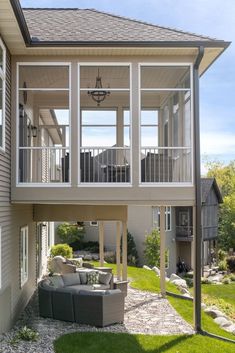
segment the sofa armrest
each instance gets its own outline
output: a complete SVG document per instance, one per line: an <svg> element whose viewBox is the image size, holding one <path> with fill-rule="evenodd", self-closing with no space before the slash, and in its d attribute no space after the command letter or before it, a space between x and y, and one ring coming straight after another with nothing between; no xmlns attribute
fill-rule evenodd
<svg viewBox="0 0 235 353"><path fill-rule="evenodd" d="M61 272L62 274L71 273L75 273L76 271L76 266L71 264L63 264L63 265L62 269L63 268Z"/></svg>

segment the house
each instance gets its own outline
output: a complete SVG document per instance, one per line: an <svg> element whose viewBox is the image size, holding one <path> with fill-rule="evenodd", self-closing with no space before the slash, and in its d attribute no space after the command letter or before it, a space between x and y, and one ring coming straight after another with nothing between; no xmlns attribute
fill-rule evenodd
<svg viewBox="0 0 235 353"><path fill-rule="evenodd" d="M179 206L173 207L167 206L165 216L165 222L166 242L165 247L168 252L168 257L169 262L165 265L168 275L177 271L178 258L183 259L188 268L193 268L193 231L194 231L192 214L193 210L191 206ZM214 178L201 178L202 208L202 251L202 265L211 265L211 260L210 255L211 251L216 252L218 233L218 218L219 204L223 202L219 188ZM136 206L130 205L128 208L128 221L127 226L135 241L138 253L140 264L144 264L144 244L145 236L151 232L153 228L160 228L160 211L158 206ZM107 251L111 251L115 252L116 248L116 241L115 226L113 222L106 222L104 230L104 245ZM85 241L98 241L98 222L85 222L85 228L86 232ZM59 225L55 224L56 228Z"/></svg>
<svg viewBox="0 0 235 353"><path fill-rule="evenodd" d="M230 44L225 41L158 26L88 9L22 9L18 0L1 0L0 5L0 87L1 91L0 110L0 231L1 235L0 330L4 331L10 327L26 304L36 287L37 279L45 270L44 259L53 237L50 233L50 222L79 220L84 221L99 221L100 261L102 267L103 261L104 225L106 221L116 221L116 248L119 249L121 229L123 234L122 265L120 261L120 251L117 252L117 266L118 278L127 279L126 237L128 216L128 206L159 206L161 222L161 291L165 295L165 207L193 207L195 231L195 328L200 329L200 219L201 215L199 129L199 78ZM106 165L103 160L104 155L110 155Z"/></svg>

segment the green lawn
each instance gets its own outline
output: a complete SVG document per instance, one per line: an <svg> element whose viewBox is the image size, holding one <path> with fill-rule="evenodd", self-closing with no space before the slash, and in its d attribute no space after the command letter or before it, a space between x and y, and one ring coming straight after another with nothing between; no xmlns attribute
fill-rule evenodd
<svg viewBox="0 0 235 353"><path fill-rule="evenodd" d="M207 284L202 285L202 293L205 294L209 295L212 297L216 298L220 298L233 305L235 311L235 284L233 281L231 284L227 285L215 285Z"/></svg>
<svg viewBox="0 0 235 353"><path fill-rule="evenodd" d="M203 353L234 353L234 344L229 343L216 340L211 338L198 335L189 336L185 335L169 336L134 335L123 333L124 334L106 333L91 333L88 332L84 333L75 333L62 336L54 342L55 353Z"/></svg>
<svg viewBox="0 0 235 353"><path fill-rule="evenodd" d="M85 332L83 333L75 333L62 336L54 342L55 353L203 353L234 353L235 349L235 344L226 342L204 336L198 335L189 336L189 335L166 336L138 335L110 333ZM160 281L153 271L146 270L142 268L128 267L128 276L131 280L131 286L137 289L160 293ZM168 296L169 302L184 319L191 324L193 324L193 302L186 300ZM229 338L234 340L234 335L230 334L219 328L209 316L202 312L202 323L203 329L209 332ZM179 293L174 285L167 283L166 286L168 291ZM105 265L113 268L114 273L116 273L116 265Z"/></svg>

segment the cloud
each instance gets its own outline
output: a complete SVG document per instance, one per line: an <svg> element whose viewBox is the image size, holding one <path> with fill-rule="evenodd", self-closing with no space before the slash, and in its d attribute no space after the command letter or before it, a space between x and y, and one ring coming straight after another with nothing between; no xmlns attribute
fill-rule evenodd
<svg viewBox="0 0 235 353"><path fill-rule="evenodd" d="M223 132L222 133L218 132L210 132L208 133L201 133L201 152L202 154L211 155L216 155L220 156L225 155L234 155L235 157L235 132L230 132L232 133L226 132L227 133Z"/></svg>

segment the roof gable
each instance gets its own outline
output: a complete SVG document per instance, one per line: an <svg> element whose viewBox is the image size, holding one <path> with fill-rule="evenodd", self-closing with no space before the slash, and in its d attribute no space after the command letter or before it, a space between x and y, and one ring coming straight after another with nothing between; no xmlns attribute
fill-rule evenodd
<svg viewBox="0 0 235 353"><path fill-rule="evenodd" d="M221 193L215 178L201 178L201 193L202 203L205 203L210 192L211 188L213 188L217 197L218 201L218 203L223 203L223 201Z"/></svg>
<svg viewBox="0 0 235 353"><path fill-rule="evenodd" d="M43 42L63 42L67 41L74 42L80 41L89 42L99 41L106 42L154 42L158 41L167 42L186 42L188 41L199 42L217 41L216 39L204 36L155 25L139 21L98 11L93 9L55 9L30 8L22 10L27 24L32 41Z"/></svg>

